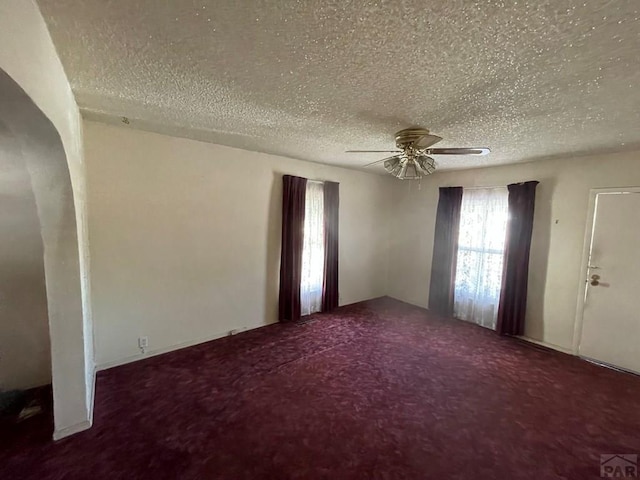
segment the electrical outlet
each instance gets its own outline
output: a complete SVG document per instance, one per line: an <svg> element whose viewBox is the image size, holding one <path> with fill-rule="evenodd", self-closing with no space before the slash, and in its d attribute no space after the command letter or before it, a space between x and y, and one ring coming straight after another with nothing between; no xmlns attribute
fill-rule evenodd
<svg viewBox="0 0 640 480"><path fill-rule="evenodd" d="M144 336L142 336L138 338L138 344L139 348L143 350L147 348L148 346L148 337Z"/></svg>

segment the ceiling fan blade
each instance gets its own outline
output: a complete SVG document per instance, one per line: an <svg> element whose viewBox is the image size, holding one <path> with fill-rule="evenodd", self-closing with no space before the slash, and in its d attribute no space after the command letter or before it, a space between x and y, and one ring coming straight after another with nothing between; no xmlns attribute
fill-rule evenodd
<svg viewBox="0 0 640 480"><path fill-rule="evenodd" d="M431 155L486 155L490 153L490 149L485 147L479 147L477 148L444 148L426 149L424 154Z"/></svg>
<svg viewBox="0 0 640 480"><path fill-rule="evenodd" d="M424 149L429 147L437 143L443 139L437 135L428 134L420 137L413 142L414 148L419 149Z"/></svg>
<svg viewBox="0 0 640 480"><path fill-rule="evenodd" d="M344 152L347 153L399 153L402 151L400 150L348 150Z"/></svg>
<svg viewBox="0 0 640 480"><path fill-rule="evenodd" d="M390 160L396 158L400 158L400 156L399 155L396 155L389 157L379 160L363 165L363 167L367 167L370 166Z"/></svg>

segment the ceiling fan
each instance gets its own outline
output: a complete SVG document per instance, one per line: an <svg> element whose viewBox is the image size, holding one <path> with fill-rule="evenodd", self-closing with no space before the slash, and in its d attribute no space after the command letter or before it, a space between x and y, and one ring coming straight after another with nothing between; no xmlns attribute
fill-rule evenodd
<svg viewBox="0 0 640 480"><path fill-rule="evenodd" d="M395 155L364 165L366 167L380 163L383 163L385 170L399 179L404 180L420 179L424 175L432 174L436 168L435 160L429 155L487 155L491 150L485 147L473 148L432 148L430 147L443 139L441 137L431 134L427 128L409 128L397 132L395 136L396 150L349 150L345 153L394 153Z"/></svg>

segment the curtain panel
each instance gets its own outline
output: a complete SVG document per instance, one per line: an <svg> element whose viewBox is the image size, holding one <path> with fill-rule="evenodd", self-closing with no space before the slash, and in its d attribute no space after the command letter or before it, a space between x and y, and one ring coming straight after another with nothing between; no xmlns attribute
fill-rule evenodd
<svg viewBox="0 0 640 480"><path fill-rule="evenodd" d="M320 182L307 181L306 191L304 227L304 238L302 258L301 295L301 315L305 316L322 310L325 254L324 193L324 184Z"/></svg>
<svg viewBox="0 0 640 480"><path fill-rule="evenodd" d="M339 301L338 269L339 241L339 184L334 182L324 182L324 271L322 301L322 312L328 311L338 307Z"/></svg>
<svg viewBox="0 0 640 480"><path fill-rule="evenodd" d="M505 246L502 286L496 328L497 332L503 335L524 335L527 296L529 260L533 225L536 187L539 181L529 181L527 182L508 185L509 196L508 200L509 216Z"/></svg>
<svg viewBox="0 0 640 480"><path fill-rule="evenodd" d="M454 309L454 295L455 277L458 249L458 242L460 223L460 217L463 192L463 187L440 187L439 192L439 199L437 211L429 297L429 309L445 316L452 316Z"/></svg>
<svg viewBox="0 0 640 480"><path fill-rule="evenodd" d="M302 258L304 235L305 204L307 179L289 175L283 175L282 231L279 300L279 321L292 321L300 319L301 313L300 292L301 288Z"/></svg>
<svg viewBox="0 0 640 480"><path fill-rule="evenodd" d="M505 238L508 213L508 190L506 186L494 188L465 189L463 195L461 211L454 299L454 316L459 319L466 320L491 329L495 328L502 282Z"/></svg>

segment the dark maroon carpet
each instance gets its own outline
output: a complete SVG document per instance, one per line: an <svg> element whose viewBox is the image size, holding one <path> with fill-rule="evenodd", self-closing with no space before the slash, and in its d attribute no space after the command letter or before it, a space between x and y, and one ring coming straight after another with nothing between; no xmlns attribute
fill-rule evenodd
<svg viewBox="0 0 640 480"><path fill-rule="evenodd" d="M26 421L18 431L5 432L0 455L0 479L236 479L582 479L599 478L599 454L640 453L640 378L588 364L574 357L542 350L466 323L434 317L423 310L385 298L338 309L335 313L316 315L303 324L274 325L99 373L93 429L56 443L47 439L49 424L43 418Z"/></svg>

